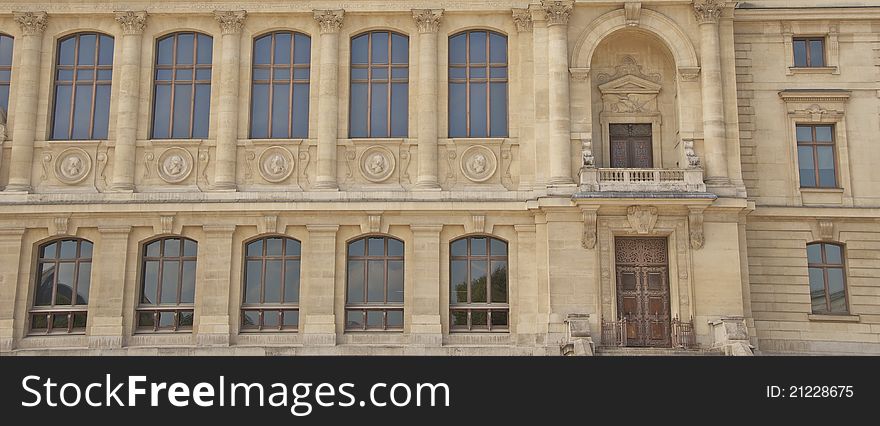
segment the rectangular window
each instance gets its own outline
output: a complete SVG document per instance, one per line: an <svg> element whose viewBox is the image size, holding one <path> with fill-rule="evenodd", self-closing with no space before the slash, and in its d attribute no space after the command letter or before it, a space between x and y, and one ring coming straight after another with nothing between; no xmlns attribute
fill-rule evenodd
<svg viewBox="0 0 880 426"><path fill-rule="evenodd" d="M794 63L794 67L826 67L825 54L825 41L824 37L802 37L793 39Z"/></svg>
<svg viewBox="0 0 880 426"><path fill-rule="evenodd" d="M837 188L836 163L834 137L834 126L829 124L820 125L796 125L797 151L800 184L801 188Z"/></svg>

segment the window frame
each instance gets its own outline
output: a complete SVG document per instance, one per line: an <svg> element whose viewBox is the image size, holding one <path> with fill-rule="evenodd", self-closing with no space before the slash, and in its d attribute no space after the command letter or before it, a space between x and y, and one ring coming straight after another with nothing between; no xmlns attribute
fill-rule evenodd
<svg viewBox="0 0 880 426"><path fill-rule="evenodd" d="M211 106L213 93L212 88L214 77L213 60L214 37L209 34L193 30L184 30L161 35L155 39L151 79L152 83L151 92L151 112L149 133L150 139L164 140L206 139L210 137ZM174 127L175 115L174 104L175 88L179 85L187 85L191 86L190 97L190 104L188 116L189 124L186 137L174 137ZM208 85L208 104L206 130L204 136L194 137L194 131L196 100L196 88L200 85ZM170 86L168 106L168 128L167 137L156 137L156 127L157 90L160 85ZM193 41L192 64L184 64L178 67L177 60L178 37L185 34L193 34ZM198 64L199 36L204 36L210 38L211 64ZM160 43L167 38L172 38L171 64L159 64L160 50ZM178 69L192 69L192 79L178 82L177 75ZM198 70L210 69L210 78L206 80L197 79ZM170 79L166 80L157 79L159 70L170 70Z"/></svg>
<svg viewBox="0 0 880 426"><path fill-rule="evenodd" d="M350 52L352 51L355 40L361 37L367 37L367 62L357 64L353 63L354 55L349 54L349 112L348 129L349 139L393 139L409 137L409 98L410 51L411 41L409 35L397 31L380 29L362 32L351 36L349 43ZM378 80L380 84L386 84L386 117L385 124L387 131L387 135L372 135L372 124L373 110L372 106L373 84ZM407 112L404 118L406 130L403 135L394 135L392 109L393 102L392 89L395 84L405 84L407 89ZM354 105L353 88L354 84L365 84L367 89L365 121L366 119L366 136L353 136ZM379 33L387 33L387 64L374 64L372 55L373 43L373 35ZM393 39L395 35L406 39L406 62L402 64L393 62ZM373 71L377 69L385 69L387 73L387 79L373 79ZM366 70L367 79L354 79L354 72L357 68ZM394 78L394 69L406 69L406 77L400 78Z"/></svg>
<svg viewBox="0 0 880 426"><path fill-rule="evenodd" d="M826 310L819 312L814 311L812 307L812 296L811 301L810 313L814 315L850 315L849 295L848 286L846 260L847 258L844 244L836 242L818 241L806 244L806 249L808 254L811 246L820 246L821 263L811 263L808 256L807 264L808 272L810 268L821 269L823 273L823 279L825 306ZM842 281L844 297L844 311L833 311L831 308L831 296L828 269L840 269L842 272ZM827 263L826 246L836 246L840 251L840 264ZM808 277L808 286L810 285Z"/></svg>
<svg viewBox="0 0 880 426"><path fill-rule="evenodd" d="M825 68L829 67L828 62L827 41L827 37L823 35L819 36L792 36L792 50L793 54L792 59L793 68ZM810 44L815 41L820 41L822 48L822 65L814 65L812 59ZM805 65L801 66L797 65L797 50L794 46L799 42L805 43Z"/></svg>
<svg viewBox="0 0 880 426"><path fill-rule="evenodd" d="M510 333L510 317L510 245L508 241L493 235L485 234L472 234L449 240L449 331L453 333ZM492 261L504 261L507 266L507 273L505 286L506 302L501 303L492 301L491 277L492 273L491 265ZM486 302L472 302L472 296L471 261L486 261ZM454 293L453 273L453 262L457 260L466 262L467 274L467 297L468 301L464 303L456 301ZM472 311L486 311L486 328L474 328L472 321ZM472 254L471 240L481 238L486 240L486 255L476 255ZM507 313L507 324L503 326L493 326L492 315L495 311ZM453 312L465 311L467 315L467 326L455 326ZM453 255L452 245L461 240L466 240L466 255ZM505 252L503 256L492 254L491 247L493 239L504 244Z"/></svg>
<svg viewBox="0 0 880 426"><path fill-rule="evenodd" d="M195 320L195 287L197 283L198 267L198 242L193 239L179 235L170 235L152 239L142 243L139 262L137 297L135 304L134 328L136 333L169 333L192 332ZM177 297L177 303L161 303L162 286L164 267L164 263L169 260L178 262ZM156 289L156 302L151 304L143 303L145 284L146 264L150 261L158 262ZM193 303L180 303L183 285L183 274L184 262L192 261L194 265ZM178 240L180 245L178 256L165 256L165 242L169 240ZM170 328L163 328L160 324L160 315L170 312L173 316L173 322ZM197 254L189 256L185 255L185 247L186 241L194 242ZM147 247L154 243L159 243L159 256L147 256ZM146 326L141 325L141 314L153 313L152 325ZM185 325L180 325L182 313L189 313L193 324Z"/></svg>
<svg viewBox="0 0 880 426"><path fill-rule="evenodd" d="M51 99L49 107L49 140L75 140L79 141L100 140L105 140L109 138L111 93L108 97L107 112L107 127L104 138L95 138L95 116L97 103L96 96L98 86L107 86L107 89L112 91L113 69L113 62L115 58L115 36L95 31L86 31L71 34L58 38L55 44L56 50L53 66ZM75 107L77 90L83 86L91 91L89 114L88 137L84 138L75 138L73 134L75 121ZM57 110L58 88L64 86L71 87L66 137L60 137L55 134L55 122L58 117ZM80 37L94 34L95 38L93 65L79 65ZM109 38L113 44L113 52L111 56L109 65L100 65L99 62L102 36ZM74 39L73 65L61 65L62 43L70 39ZM92 71L92 79L80 80L78 76L81 71ZM71 71L71 80L59 80L60 71ZM100 71L110 71L110 80L99 80L98 75ZM90 83L80 83L80 81L89 81Z"/></svg>
<svg viewBox="0 0 880 426"><path fill-rule="evenodd" d="M406 243L401 239L390 235L378 234L370 234L356 237L346 242L345 247L346 260L345 265L345 279L344 328L346 332L403 332L406 323L405 316L406 265ZM383 302L368 302L369 282L369 267L370 261L383 261ZM349 302L349 287L350 283L349 266L350 261L363 261L363 302L357 303ZM389 263L393 261L400 261L402 266L401 275L403 280L402 284L403 296L401 302L389 302ZM382 328L372 328L368 326L367 316L370 311L379 311L383 313ZM348 314L355 311L363 312L363 328L348 327ZM383 239L383 256L369 255L369 239ZM401 312L401 321L400 326L388 326L388 312ZM389 255L389 242L392 240L399 242L402 247L402 255L398 256ZM364 241L364 248L363 255L349 255L350 247L359 241Z"/></svg>
<svg viewBox="0 0 880 426"><path fill-rule="evenodd" d="M795 135L796 149L798 150L802 147L809 147L812 153L813 161L812 169L816 184L815 186L805 186L803 181L800 178L800 161L797 162L799 187L809 189L841 189L840 180L836 136L835 134L837 130L835 123L795 123ZM828 147L831 146L832 158L832 164L834 168L834 186L822 186L820 176L818 149L820 147ZM818 141L816 138L816 129L819 127L830 127L831 141ZM811 128L811 141L800 141L797 136L797 130L800 128Z"/></svg>
<svg viewBox="0 0 880 426"><path fill-rule="evenodd" d="M85 334L88 318L88 299L85 304L75 303L76 298L72 297L71 304L56 304L56 298L58 287L58 266L63 263L74 264L73 277L72 295L78 294L80 282L80 273L81 265L87 263L89 267L89 292L91 288L92 262L94 255L94 243L89 240L77 237L68 236L60 238L54 238L36 245L33 284L34 292L31 298L28 314L28 334L32 335ZM42 266L47 263L56 265L53 274L52 292L49 305L37 305L37 298L40 288L40 283L43 277ZM69 259L60 258L62 243L68 241L76 242L76 252L74 257ZM63 331L55 331L54 322L54 316L67 316L67 328ZM45 314L46 328L34 329L34 317ZM55 256L51 258L44 258L41 253L49 246L57 243ZM91 245L91 256L87 257L82 256L84 242ZM75 327L75 320L81 314L83 318L83 327Z"/></svg>
<svg viewBox="0 0 880 426"><path fill-rule="evenodd" d="M493 30L476 28L457 32L447 36L447 137L452 138L508 138L510 133L510 62L509 39L508 35ZM471 83L486 85L486 136L474 136L472 132L471 119ZM491 90L492 83L504 83L506 95L505 112L506 127L503 135L492 135L492 113ZM449 101L451 92L450 88L452 84L464 84L465 96L465 136L456 136L452 134L452 110L454 106ZM471 78L470 42L471 34L479 32L486 33L486 60L485 64L486 78ZM490 43L492 34L502 37L505 41L505 56L506 60L503 64L491 62L491 47ZM451 40L461 35L465 35L465 63L453 64L451 60L452 53ZM505 78L492 77L492 68L505 68ZM465 79L453 78L451 74L453 69L465 69Z"/></svg>
<svg viewBox="0 0 880 426"><path fill-rule="evenodd" d="M306 33L290 30L277 30L256 35L252 40L251 63L250 101L248 115L248 136L252 139L308 139L310 128L309 124L311 90L312 62L312 37ZM291 77L285 81L288 85L289 107L287 136L273 136L272 131L273 127L273 101L275 91L274 87L276 83L275 74L276 69L288 69ZM254 104L257 100L254 94L256 84L263 84L268 86L268 96L265 102L267 106L266 137L254 137L255 124L253 114ZM308 100L304 108L306 109L305 122L306 134L302 136L294 136L294 93L295 85L306 84L309 92ZM275 43L277 34L289 34L291 38L290 61L286 66L275 64ZM296 35L308 38L309 62L306 64L299 64L295 63L296 41ZM254 59L256 55L257 42L266 37L271 37L269 55L269 64L257 64ZM257 80L255 77L257 69L265 69L269 71L269 80ZM308 76L305 80L295 78L297 69L308 69Z"/></svg>
<svg viewBox="0 0 880 426"><path fill-rule="evenodd" d="M4 124L8 123L8 112L9 108L8 104L11 87L12 77L12 71L14 59L15 38L11 35L1 32L0 33L0 39L4 38L8 38L11 44L10 55L10 61L9 65L0 65L0 72L8 72L9 76L8 79L0 79L0 87L5 86L7 95L5 110L0 104L0 109L4 109L0 113L3 113Z"/></svg>
<svg viewBox="0 0 880 426"><path fill-rule="evenodd" d="M302 286L302 244L300 240L286 235L278 235L258 236L244 242L242 256L241 301L239 311L239 333L297 332L300 324L300 301ZM269 260L281 261L282 267L281 281L279 285L281 290L281 302L275 303L265 303L266 275L266 265ZM260 282L260 302L246 302L248 261L261 261ZM287 261L299 261L298 293L297 302L285 302L285 288L284 283L287 276ZM277 238L281 240L281 255L268 255L266 241ZM266 328L264 320L266 311L278 313L278 326L274 328ZM259 322L255 327L243 325L247 311L258 311ZM284 315L288 312L296 312L297 318L297 326L284 326ZM260 256L248 256L248 246L258 242L262 243ZM287 241L294 241L299 247L299 255L287 255Z"/></svg>

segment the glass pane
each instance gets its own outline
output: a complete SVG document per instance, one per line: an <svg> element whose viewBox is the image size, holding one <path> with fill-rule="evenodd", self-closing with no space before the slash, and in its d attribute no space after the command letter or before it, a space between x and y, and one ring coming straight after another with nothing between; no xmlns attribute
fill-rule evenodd
<svg viewBox="0 0 880 426"><path fill-rule="evenodd" d="M63 313L59 314L52 314L52 325L53 329L60 330L58 331L66 330L68 326L68 321L69 321L67 313Z"/></svg>
<svg viewBox="0 0 880 426"><path fill-rule="evenodd" d="M369 256L383 256L385 253L384 242L385 244L385 238L369 238L368 253Z"/></svg>
<svg viewBox="0 0 880 426"><path fill-rule="evenodd" d="M350 123L350 136L353 138L360 138L367 137L367 125L368 91L366 83L356 83L351 85L351 100Z"/></svg>
<svg viewBox="0 0 880 426"><path fill-rule="evenodd" d="M35 306L49 306L52 302L53 283L55 277L56 267L54 263L47 263L41 265L39 281L36 289L35 302Z"/></svg>
<svg viewBox="0 0 880 426"><path fill-rule="evenodd" d="M75 36L62 40L59 46L58 57L58 65L74 65L75 60L74 56L76 51L75 48L76 38ZM11 52L11 45L10 50Z"/></svg>
<svg viewBox="0 0 880 426"><path fill-rule="evenodd" d="M486 269L488 265L486 261L470 261L471 285L471 303L482 303L487 302L487 279L486 275L487 273Z"/></svg>
<svg viewBox="0 0 880 426"><path fill-rule="evenodd" d="M352 39L351 47L351 62L354 64L364 64L368 63L368 41L369 34L365 34Z"/></svg>
<svg viewBox="0 0 880 426"><path fill-rule="evenodd" d="M90 124L92 105L92 92L91 87L79 85L75 93L74 108L72 139L88 139L91 137L90 132Z"/></svg>
<svg viewBox="0 0 880 426"><path fill-rule="evenodd" d="M0 84L0 107L4 112L8 110L9 84Z"/></svg>
<svg viewBox="0 0 880 426"><path fill-rule="evenodd" d="M281 303L282 271L283 262L278 260L271 260L266 262L266 271L264 279L264 283L265 287L264 292L264 303Z"/></svg>
<svg viewBox="0 0 880 426"><path fill-rule="evenodd" d="M492 67L490 70L490 78L506 78L507 76L507 68L505 67Z"/></svg>
<svg viewBox="0 0 880 426"><path fill-rule="evenodd" d="M246 262L245 281L245 290L244 303L260 303L260 281L262 265L262 262L258 260L249 260Z"/></svg>
<svg viewBox="0 0 880 426"><path fill-rule="evenodd" d="M403 242L393 239L387 239L388 243L388 256L404 256L404 247Z"/></svg>
<svg viewBox="0 0 880 426"><path fill-rule="evenodd" d="M193 138L206 138L208 135L208 131L210 107L210 85L206 84L196 84L195 89L196 95L195 100L193 120Z"/></svg>
<svg viewBox="0 0 880 426"><path fill-rule="evenodd" d="M175 257L180 256L180 246L181 240L177 238L169 238L164 240L164 251L163 255L166 257Z"/></svg>
<svg viewBox="0 0 880 426"><path fill-rule="evenodd" d="M841 250L840 246L829 244L824 244L826 258L825 260L827 264L842 264Z"/></svg>
<svg viewBox="0 0 880 426"><path fill-rule="evenodd" d="M99 40L98 65L112 65L114 42L112 37L102 35Z"/></svg>
<svg viewBox="0 0 880 426"><path fill-rule="evenodd" d="M284 292L284 298L283 302L290 303L298 303L299 299L300 275L300 261L296 260L288 260L286 262Z"/></svg>
<svg viewBox="0 0 880 426"><path fill-rule="evenodd" d="M266 256L282 256L282 245L283 239L275 237L273 238L268 238L264 241L266 241Z"/></svg>
<svg viewBox="0 0 880 426"><path fill-rule="evenodd" d="M802 146L798 148L798 161L800 181L801 187L816 187L816 180L813 157L813 151L812 147L806 147Z"/></svg>
<svg viewBox="0 0 880 426"><path fill-rule="evenodd" d="M112 70L98 70L97 73L97 79L103 81L110 81L112 78Z"/></svg>
<svg viewBox="0 0 880 426"><path fill-rule="evenodd" d="M169 121L171 110L170 108L171 86L167 85L156 85L155 89L154 110L153 137L161 139L169 137Z"/></svg>
<svg viewBox="0 0 880 426"><path fill-rule="evenodd" d="M404 265L403 261L388 261L388 302L403 302L404 298Z"/></svg>
<svg viewBox="0 0 880 426"><path fill-rule="evenodd" d="M294 87L293 110L293 133L291 136L295 138L308 138L309 94L309 84L295 84Z"/></svg>
<svg viewBox="0 0 880 426"><path fill-rule="evenodd" d="M274 56L273 64L290 64L291 58L291 42L292 38L290 33L278 33L275 35Z"/></svg>
<svg viewBox="0 0 880 426"><path fill-rule="evenodd" d="M380 311L367 311L367 328L383 328L383 322L384 312Z"/></svg>
<svg viewBox="0 0 880 426"><path fill-rule="evenodd" d="M358 261L349 261L347 275L348 279L347 292L347 303L364 303L364 289L365 285L364 268L364 261Z"/></svg>
<svg viewBox="0 0 880 426"><path fill-rule="evenodd" d="M160 304L175 304L178 300L178 287L180 283L179 278L179 268L180 266L178 261L164 261L163 264Z"/></svg>
<svg viewBox="0 0 880 426"><path fill-rule="evenodd" d="M256 328L259 324L259 311L248 310L242 312L242 328Z"/></svg>
<svg viewBox="0 0 880 426"><path fill-rule="evenodd" d="M832 134L833 126L816 126L816 141L823 142L832 142L833 140Z"/></svg>
<svg viewBox="0 0 880 426"><path fill-rule="evenodd" d="M102 85L97 85L95 89L95 97L94 116L93 133L92 137L95 139L106 139L109 126L109 114L111 86L106 84Z"/></svg>
<svg viewBox="0 0 880 426"><path fill-rule="evenodd" d="M72 86L62 85L56 87L54 112L53 139L68 139L69 135L68 131L69 127L70 111L70 107L72 92Z"/></svg>
<svg viewBox="0 0 880 426"><path fill-rule="evenodd" d="M176 59L176 65L182 65L193 64L194 34L190 33L177 34Z"/></svg>
<svg viewBox="0 0 880 426"><path fill-rule="evenodd" d="M364 254L365 239L360 239L350 243L348 249L348 256L363 256Z"/></svg>
<svg viewBox="0 0 880 426"><path fill-rule="evenodd" d="M77 240L65 240L60 243L60 259L75 259L77 256Z"/></svg>
<svg viewBox="0 0 880 426"><path fill-rule="evenodd" d="M174 312L158 312L159 318L159 322L158 326L161 328L168 328L174 325Z"/></svg>
<svg viewBox="0 0 880 426"><path fill-rule="evenodd" d="M467 311L452 311L451 314L452 327L467 327Z"/></svg>
<svg viewBox="0 0 880 426"><path fill-rule="evenodd" d="M251 119L251 137L256 138L264 138L268 137L268 84L253 84Z"/></svg>
<svg viewBox="0 0 880 426"><path fill-rule="evenodd" d="M40 258L43 259L57 258L57 249L59 243L55 242L56 243L51 243L44 246L43 247L40 252Z"/></svg>
<svg viewBox="0 0 880 426"><path fill-rule="evenodd" d="M79 80L93 80L94 76L94 70L90 69L86 69L84 70L78 70L76 73L76 79Z"/></svg>
<svg viewBox="0 0 880 426"><path fill-rule="evenodd" d="M174 116L173 121L172 138L190 138L190 128L192 92L192 86L188 85L178 85L174 87L174 99L173 112Z"/></svg>
<svg viewBox="0 0 880 426"><path fill-rule="evenodd" d="M150 261L145 262L142 287L141 304L156 304L158 300L157 296L158 270L158 261Z"/></svg>
<svg viewBox="0 0 880 426"><path fill-rule="evenodd" d="M794 65L797 67L804 67L807 65L806 56L806 42L802 40L796 40L793 42L794 56Z"/></svg>
<svg viewBox="0 0 880 426"><path fill-rule="evenodd" d="M46 314L35 314L32 316L31 327L34 330L44 330L48 328L48 318Z"/></svg>
<svg viewBox="0 0 880 426"><path fill-rule="evenodd" d="M182 328L192 327L193 323L193 311L180 311L178 315L178 326Z"/></svg>
<svg viewBox="0 0 880 426"><path fill-rule="evenodd" d="M272 114L272 138L285 138L289 137L288 127L289 123L290 113L289 107L290 107L290 84L273 84L273 91Z"/></svg>
<svg viewBox="0 0 880 426"><path fill-rule="evenodd" d="M257 38L254 43L253 63L259 65L266 64L270 64L270 51L271 47L272 35L270 34Z"/></svg>
<svg viewBox="0 0 880 426"><path fill-rule="evenodd" d="M491 318L492 324L491 324L493 328L506 328L508 325L508 311L501 311L495 310L491 312Z"/></svg>
<svg viewBox="0 0 880 426"><path fill-rule="evenodd" d="M505 303L508 301L507 294L507 284L508 280L507 263L506 261L491 261L491 303Z"/></svg>
<svg viewBox="0 0 880 426"><path fill-rule="evenodd" d="M824 42L819 40L810 41L810 65L813 67L824 67Z"/></svg>
<svg viewBox="0 0 880 426"><path fill-rule="evenodd" d="M470 137L484 137L488 136L487 129L487 89L485 83L476 83L470 85Z"/></svg>
<svg viewBox="0 0 880 426"><path fill-rule="evenodd" d="M493 256L507 256L507 244L501 240L492 238L490 240L490 254Z"/></svg>
<svg viewBox="0 0 880 426"><path fill-rule="evenodd" d="M57 279L55 301L53 302L57 305L68 305L72 304L74 295L73 293L73 289L75 278L75 263L59 263L57 268Z"/></svg>
<svg viewBox="0 0 880 426"><path fill-rule="evenodd" d="M294 64L306 64L310 63L310 39L308 36L301 34L295 34L294 39L295 44L294 49Z"/></svg>
<svg viewBox="0 0 880 426"><path fill-rule="evenodd" d="M307 68L297 68L293 70L294 73L293 78L297 80L308 80L310 76L310 70Z"/></svg>
<svg viewBox="0 0 880 426"><path fill-rule="evenodd" d="M253 70L253 79L256 80L269 80L270 76L270 70L268 69L262 68L258 68ZM267 99L266 102L268 102Z"/></svg>
<svg viewBox="0 0 880 426"><path fill-rule="evenodd" d="M96 46L97 36L93 34L85 34L80 36L79 37L79 41L77 63L79 65L95 65Z"/></svg>
<svg viewBox="0 0 880 426"><path fill-rule="evenodd" d="M464 83L450 83L449 86L449 137L468 137L467 131L466 86Z"/></svg>
<svg viewBox="0 0 880 426"><path fill-rule="evenodd" d="M836 185L835 169L833 147L829 146L817 146L819 170L819 187L835 187Z"/></svg>
<svg viewBox="0 0 880 426"><path fill-rule="evenodd" d="M398 310L392 310L390 311L386 311L386 322L388 328L402 328L403 324L403 312Z"/></svg>
<svg viewBox="0 0 880 426"><path fill-rule="evenodd" d="M193 70L191 69L180 69L182 70L177 70L175 74L175 80L179 80L188 81L192 80L193 76Z"/></svg>
<svg viewBox="0 0 880 426"><path fill-rule="evenodd" d="M449 38L449 64L462 64L466 63L466 32Z"/></svg>
<svg viewBox="0 0 880 426"><path fill-rule="evenodd" d="M388 78L388 68L373 68L372 70L372 74L371 78L374 80L387 80Z"/></svg>
<svg viewBox="0 0 880 426"><path fill-rule="evenodd" d="M194 303L195 282L196 272L196 261L183 261L183 273L181 285L181 290L180 303Z"/></svg>
<svg viewBox="0 0 880 426"><path fill-rule="evenodd" d="M812 309L813 312L827 312L825 295L824 278L823 270L819 268L809 268L809 280Z"/></svg>
<svg viewBox="0 0 880 426"><path fill-rule="evenodd" d="M388 128L388 88L386 83L373 83L371 89L370 122L370 137L386 137L389 135Z"/></svg>
<svg viewBox="0 0 880 426"><path fill-rule="evenodd" d="M452 79L464 79L467 77L466 74L467 68L456 67L454 68L449 68L449 78Z"/></svg>
<svg viewBox="0 0 880 426"><path fill-rule="evenodd" d="M84 305L88 304L88 299L90 286L91 264L87 262L82 262L79 266L76 288L77 296L74 304L80 305Z"/></svg>
<svg viewBox="0 0 880 426"><path fill-rule="evenodd" d="M507 63L507 41L505 37L498 34L490 33L490 63Z"/></svg>
<svg viewBox="0 0 880 426"><path fill-rule="evenodd" d="M285 252L286 256L300 256L301 252L301 245L299 241L289 238L285 239Z"/></svg>
<svg viewBox="0 0 880 426"><path fill-rule="evenodd" d="M73 329L81 329L85 328L87 319L87 314L84 312L80 313L73 313Z"/></svg>
<svg viewBox="0 0 880 426"><path fill-rule="evenodd" d="M87 259L92 257L93 245L91 242L85 241L81 241L80 246L80 258L83 259Z"/></svg>
<svg viewBox="0 0 880 426"><path fill-rule="evenodd" d="M4 36L0 36L0 66L11 66L12 62L13 46L14 42L12 37Z"/></svg>
<svg viewBox="0 0 880 426"><path fill-rule="evenodd" d="M408 78L408 68L406 67L394 67L396 68L392 68L392 79L398 80L399 79L404 79Z"/></svg>
<svg viewBox="0 0 880 426"><path fill-rule="evenodd" d="M821 244L811 244L807 246L808 262L816 264L822 263L821 250Z"/></svg>
<svg viewBox="0 0 880 426"><path fill-rule="evenodd" d="M153 312L138 312L138 327L148 327L152 328L155 324Z"/></svg>
<svg viewBox="0 0 880 426"><path fill-rule="evenodd" d="M835 268L829 268L827 271L828 276L829 296L831 308L830 307L831 312L838 313L844 313L848 311L846 304L843 269Z"/></svg>
<svg viewBox="0 0 880 426"><path fill-rule="evenodd" d="M208 36L199 34L198 37L198 55L197 59L199 64L204 65L208 65L212 63L212 38Z"/></svg>
<svg viewBox="0 0 880 426"><path fill-rule="evenodd" d="M467 256L467 239L460 239L455 241L451 245L451 256Z"/></svg>
<svg viewBox="0 0 880 426"><path fill-rule="evenodd" d="M364 329L364 311L346 311L346 328L357 329Z"/></svg>
<svg viewBox="0 0 880 426"><path fill-rule="evenodd" d="M621 280L621 285L624 290L636 290L636 278L634 272L622 272L620 276Z"/></svg>
<svg viewBox="0 0 880 426"><path fill-rule="evenodd" d="M196 256L197 254L197 243L194 241L186 239L183 239L184 249L184 256Z"/></svg>
<svg viewBox="0 0 880 426"><path fill-rule="evenodd" d="M172 64L172 60L173 44L174 37L172 36L159 40L157 50L158 51L157 58L157 64L162 65L168 65Z"/></svg>
<svg viewBox="0 0 880 426"><path fill-rule="evenodd" d="M391 137L406 137L408 133L408 84L404 83L396 83L392 85L391 122Z"/></svg>
<svg viewBox="0 0 880 426"><path fill-rule="evenodd" d="M461 260L453 260L451 263L451 286L452 292L451 299L451 303L468 303L467 296L467 261Z"/></svg>
<svg viewBox="0 0 880 426"><path fill-rule="evenodd" d="M246 249L246 256L251 257L258 256L262 256L262 251L263 241L264 240L260 239L247 244Z"/></svg>
<svg viewBox="0 0 880 426"><path fill-rule="evenodd" d="M471 311L471 326L474 328L486 328L487 326L488 318L487 311Z"/></svg>
<svg viewBox="0 0 880 426"><path fill-rule="evenodd" d="M273 79L276 80L290 80L291 77L290 70L291 69L285 68L281 69L275 69L273 73Z"/></svg>
<svg viewBox="0 0 880 426"><path fill-rule="evenodd" d="M507 83L491 83L490 88L490 103L491 123L490 136L495 137L502 137L507 136Z"/></svg>
<svg viewBox="0 0 880 426"><path fill-rule="evenodd" d="M486 63L487 43L487 32L476 31L469 34L469 47L470 63L473 64Z"/></svg>
<svg viewBox="0 0 880 426"><path fill-rule="evenodd" d="M367 303L377 302L380 303L385 301L385 261L369 261L368 266L368 286Z"/></svg>
<svg viewBox="0 0 880 426"><path fill-rule="evenodd" d="M263 311L263 326L267 328L277 328L280 323L280 311Z"/></svg>
<svg viewBox="0 0 880 426"><path fill-rule="evenodd" d="M299 312L295 311L288 310L283 312L283 326L286 328L297 328L298 324Z"/></svg>
<svg viewBox="0 0 880 426"><path fill-rule="evenodd" d="M476 237L470 239L471 255L483 256L487 255L487 239L484 237Z"/></svg>
<svg viewBox="0 0 880 426"><path fill-rule="evenodd" d="M374 64L388 64L389 34L385 32L375 32L371 34L372 40L370 48L371 48L371 62Z"/></svg>
<svg viewBox="0 0 880 426"><path fill-rule="evenodd" d="M408 63L408 37L396 34L392 34L392 63L397 64L404 64Z"/></svg>

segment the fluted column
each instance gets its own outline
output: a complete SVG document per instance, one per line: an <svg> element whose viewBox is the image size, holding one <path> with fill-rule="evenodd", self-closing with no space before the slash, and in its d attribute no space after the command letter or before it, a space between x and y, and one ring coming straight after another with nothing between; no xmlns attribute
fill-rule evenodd
<svg viewBox="0 0 880 426"><path fill-rule="evenodd" d="M222 34L221 47L221 60L219 85L218 121L215 156L216 156L215 174L213 190L236 190L236 163L238 130L239 78L241 31L247 15L245 10L238 11L215 11L214 16L220 25Z"/></svg>
<svg viewBox="0 0 880 426"><path fill-rule="evenodd" d="M121 55L117 63L118 71L115 77L119 88L116 99L117 104L116 121L116 138L114 148L113 170L111 188L115 191L134 191L134 176L136 161L136 146L138 117L140 80L140 69L142 36L146 26L147 13L143 11L116 12L116 20L122 27Z"/></svg>
<svg viewBox="0 0 880 426"><path fill-rule="evenodd" d="M317 153L317 175L314 189L323 190L338 190L337 175L338 98L338 58L339 32L343 22L344 10L314 10L314 18L320 26L320 66L318 108Z"/></svg>
<svg viewBox="0 0 880 426"><path fill-rule="evenodd" d="M570 120L569 77L568 54L568 23L573 7L573 1L542 1L548 28L548 42L547 49L549 57L549 122L550 126L549 151L550 178L548 184L550 186L573 184L571 175Z"/></svg>
<svg viewBox="0 0 880 426"><path fill-rule="evenodd" d="M700 41L702 109L704 141L707 173L706 183L712 185L720 185L729 184L728 170L726 159L726 134L725 130L719 34L718 22L724 6L724 0L700 0L693 3L695 15L700 27Z"/></svg>
<svg viewBox="0 0 880 426"><path fill-rule="evenodd" d="M14 72L18 75L16 83L15 112L10 163L9 181L5 191L28 191L32 189L31 180L35 133L37 102L38 103L42 37L48 22L48 15L44 12L14 12L12 16L21 29L21 36L16 40L15 45L20 60Z"/></svg>
<svg viewBox="0 0 880 426"><path fill-rule="evenodd" d="M418 178L415 188L425 190L439 189L438 172L438 120L437 113L438 109L437 42L438 32L443 10L413 10L413 16L419 29L419 53L418 112L417 118L418 126Z"/></svg>

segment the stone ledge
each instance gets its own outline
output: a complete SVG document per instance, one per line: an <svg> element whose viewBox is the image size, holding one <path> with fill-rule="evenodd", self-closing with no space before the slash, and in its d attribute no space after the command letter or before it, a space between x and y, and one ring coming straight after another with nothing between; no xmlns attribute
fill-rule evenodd
<svg viewBox="0 0 880 426"><path fill-rule="evenodd" d="M826 314L808 314L808 318L810 321L825 322L853 322L855 323L860 322L861 319L859 315L850 315L846 314L842 315Z"/></svg>

